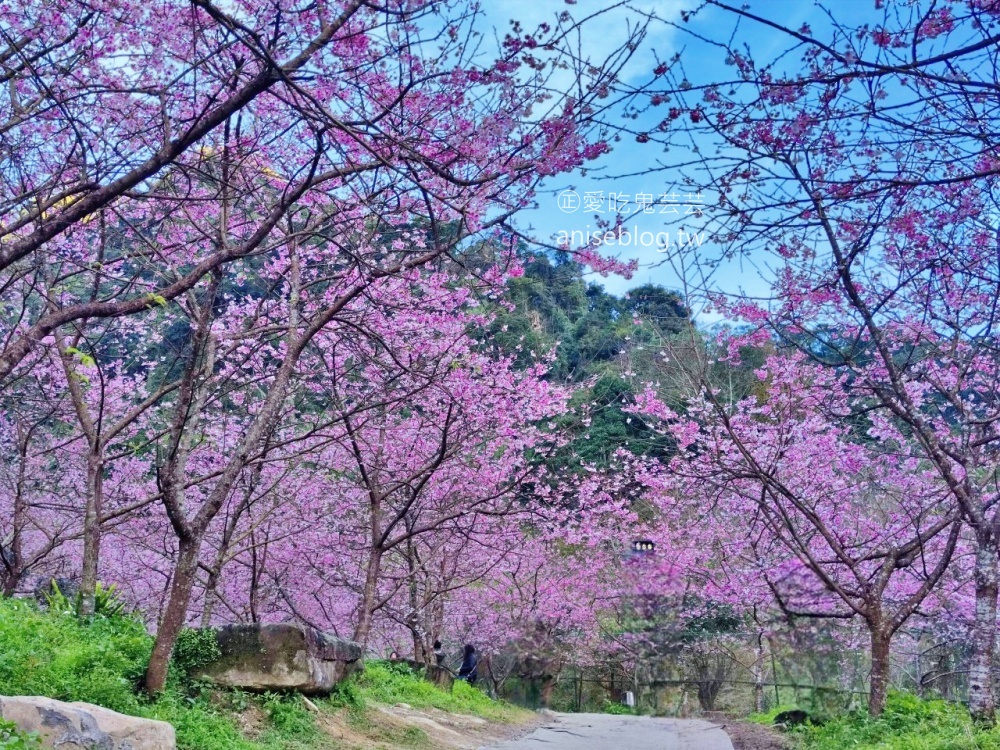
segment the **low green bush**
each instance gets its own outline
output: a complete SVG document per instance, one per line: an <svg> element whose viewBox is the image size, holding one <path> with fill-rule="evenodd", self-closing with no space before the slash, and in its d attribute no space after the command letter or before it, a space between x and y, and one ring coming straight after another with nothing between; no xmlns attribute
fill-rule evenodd
<svg viewBox="0 0 1000 750"><path fill-rule="evenodd" d="M615 715L636 715L636 709L619 702L614 702L609 700L605 700L601 710L603 713Z"/></svg>
<svg viewBox="0 0 1000 750"><path fill-rule="evenodd" d="M327 699L328 704L332 707L337 708L345 708L355 711L363 710L366 706L365 699L356 679L350 679L335 686L331 694Z"/></svg>
<svg viewBox="0 0 1000 750"><path fill-rule="evenodd" d="M96 582L94 594L94 614L112 617L126 614L127 610L125 603L118 594L116 585L105 586L102 582ZM66 613L79 611L82 599L82 592L77 592L72 602L60 588L56 579L52 579L42 590L45 600L49 609Z"/></svg>
<svg viewBox="0 0 1000 750"><path fill-rule="evenodd" d="M141 705L135 688L142 676L150 652L152 640L140 619L127 615L96 615L87 622L80 621L71 610L53 608L43 613L32 601L0 598L0 692L19 695L41 695L61 700L91 702L125 713L136 713Z"/></svg>
<svg viewBox="0 0 1000 750"><path fill-rule="evenodd" d="M274 728L282 735L302 739L307 739L316 736L318 732L313 716L306 708L300 696L296 695L266 693L262 699L264 709Z"/></svg>
<svg viewBox="0 0 1000 750"><path fill-rule="evenodd" d="M41 744L35 735L19 731L13 723L0 718L0 750L34 750L37 748L41 748Z"/></svg>

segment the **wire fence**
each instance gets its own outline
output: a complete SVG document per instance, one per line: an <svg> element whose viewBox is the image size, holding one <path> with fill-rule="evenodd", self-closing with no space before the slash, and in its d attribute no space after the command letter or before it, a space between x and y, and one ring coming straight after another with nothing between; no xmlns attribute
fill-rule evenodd
<svg viewBox="0 0 1000 750"><path fill-rule="evenodd" d="M604 664L585 667L566 665L555 675L534 676L512 675L498 692L511 701L533 708L544 706L567 711L601 710L623 702L630 692L639 711L667 715L683 716L719 712L742 715L793 705L816 715L829 715L866 705L870 664L864 644L848 648L831 640L828 633L814 634L764 642L760 637L727 637L714 644L710 639L697 644L642 654L630 665L610 659ZM893 654L890 684L929 697L963 700L967 686L967 650L961 641L930 642L918 636L901 640Z"/></svg>

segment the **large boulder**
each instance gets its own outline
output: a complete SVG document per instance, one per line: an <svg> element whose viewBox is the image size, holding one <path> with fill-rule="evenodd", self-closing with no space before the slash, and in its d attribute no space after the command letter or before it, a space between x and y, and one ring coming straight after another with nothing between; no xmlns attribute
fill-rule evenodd
<svg viewBox="0 0 1000 750"><path fill-rule="evenodd" d="M306 694L326 694L362 665L363 650L360 644L333 636L305 626L294 624L250 624L225 626L217 630L217 641L221 655L218 659L195 669L194 676L207 679L218 685L256 691L279 690L293 690Z"/></svg>
<svg viewBox="0 0 1000 750"><path fill-rule="evenodd" d="M99 706L80 702L68 703L44 697L0 697L0 716L24 731L38 733L43 747L58 750L174 750L176 746L174 727L165 722L124 715Z"/></svg>

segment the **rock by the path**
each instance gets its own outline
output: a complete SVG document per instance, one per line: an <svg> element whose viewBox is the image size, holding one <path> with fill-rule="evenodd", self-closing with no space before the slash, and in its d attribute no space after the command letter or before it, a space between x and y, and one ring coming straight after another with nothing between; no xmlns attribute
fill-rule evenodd
<svg viewBox="0 0 1000 750"><path fill-rule="evenodd" d="M217 630L217 641L221 654L220 658L199 668L194 674L220 685L257 691L276 690L295 690L305 694L321 694L330 692L336 685L362 666L362 646L299 624L249 624L226 626Z"/></svg>
<svg viewBox="0 0 1000 750"><path fill-rule="evenodd" d="M0 697L0 716L27 732L36 732L42 740L42 747L57 750L176 750L175 730L169 723L124 715L99 706L78 702L68 703L44 697Z"/></svg>

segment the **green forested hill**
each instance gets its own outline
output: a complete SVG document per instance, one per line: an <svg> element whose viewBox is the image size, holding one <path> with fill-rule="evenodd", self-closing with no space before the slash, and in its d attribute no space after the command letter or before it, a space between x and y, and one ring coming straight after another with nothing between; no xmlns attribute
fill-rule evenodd
<svg viewBox="0 0 1000 750"><path fill-rule="evenodd" d="M504 306L497 306L495 319L489 334L492 342L527 366L552 351L556 357L549 370L551 380L574 385L573 410L565 419L575 440L565 453L565 461L572 455L599 466L606 466L617 449L623 447L639 455L659 455L670 449L664 440L624 413L623 408L634 401L634 389L642 380L643 361L659 350L664 338L676 335L690 325L690 317L678 295L654 284L637 287L622 297L607 293L599 284L585 280L582 266L565 256L540 255L525 259L523 276L510 280Z"/></svg>

